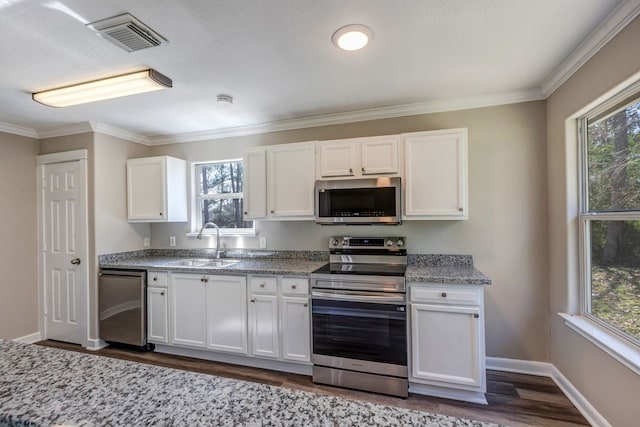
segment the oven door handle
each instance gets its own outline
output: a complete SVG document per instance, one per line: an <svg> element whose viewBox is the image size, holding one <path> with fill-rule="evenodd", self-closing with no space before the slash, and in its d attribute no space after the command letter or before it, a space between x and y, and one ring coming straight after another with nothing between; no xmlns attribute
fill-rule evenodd
<svg viewBox="0 0 640 427"><path fill-rule="evenodd" d="M364 292L344 292L336 291L326 292L313 290L311 294L312 298L313 299L343 301L356 302L393 304L402 305L406 304L406 299L404 294L400 295L390 295L386 293Z"/></svg>

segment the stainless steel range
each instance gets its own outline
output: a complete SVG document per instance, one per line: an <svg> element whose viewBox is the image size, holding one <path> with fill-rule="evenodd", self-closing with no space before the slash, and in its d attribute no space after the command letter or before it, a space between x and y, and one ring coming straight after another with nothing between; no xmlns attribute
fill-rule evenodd
<svg viewBox="0 0 640 427"><path fill-rule="evenodd" d="M406 397L408 393L407 340L407 305L405 275L407 261L405 237L393 237L363 238L359 237L333 237L329 239L330 263L311 273L313 342L313 382Z"/></svg>

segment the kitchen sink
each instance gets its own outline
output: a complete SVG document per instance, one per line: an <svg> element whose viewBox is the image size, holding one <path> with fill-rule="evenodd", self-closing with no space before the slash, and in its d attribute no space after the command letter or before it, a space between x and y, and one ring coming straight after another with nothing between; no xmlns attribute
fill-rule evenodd
<svg viewBox="0 0 640 427"><path fill-rule="evenodd" d="M196 268L221 268L229 266L238 262L237 260L223 259L208 259L190 258L167 262L163 265L168 266L189 267Z"/></svg>

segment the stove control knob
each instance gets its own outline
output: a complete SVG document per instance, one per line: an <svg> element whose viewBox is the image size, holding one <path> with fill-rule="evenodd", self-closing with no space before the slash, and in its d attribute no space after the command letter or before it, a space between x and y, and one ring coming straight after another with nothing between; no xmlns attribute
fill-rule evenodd
<svg viewBox="0 0 640 427"><path fill-rule="evenodd" d="M347 246L349 245L349 241L347 239L343 239L342 244L343 246Z"/></svg>
<svg viewBox="0 0 640 427"><path fill-rule="evenodd" d="M339 245L339 241L337 239L333 239L331 242L332 247L333 246L337 246Z"/></svg>
<svg viewBox="0 0 640 427"><path fill-rule="evenodd" d="M393 246L394 242L391 240L387 240L386 245L389 246Z"/></svg>
<svg viewBox="0 0 640 427"><path fill-rule="evenodd" d="M400 239L396 241L396 245L399 246L399 247L404 245L404 241L401 239Z"/></svg>

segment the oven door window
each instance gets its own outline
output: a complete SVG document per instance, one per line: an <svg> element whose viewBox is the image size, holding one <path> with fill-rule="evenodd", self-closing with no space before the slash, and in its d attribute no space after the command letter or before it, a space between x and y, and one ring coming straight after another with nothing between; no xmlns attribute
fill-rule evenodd
<svg viewBox="0 0 640 427"><path fill-rule="evenodd" d="M314 354L407 366L406 327L406 311L397 310L402 306L387 304L335 301L330 301L316 299L312 300L313 349Z"/></svg>

